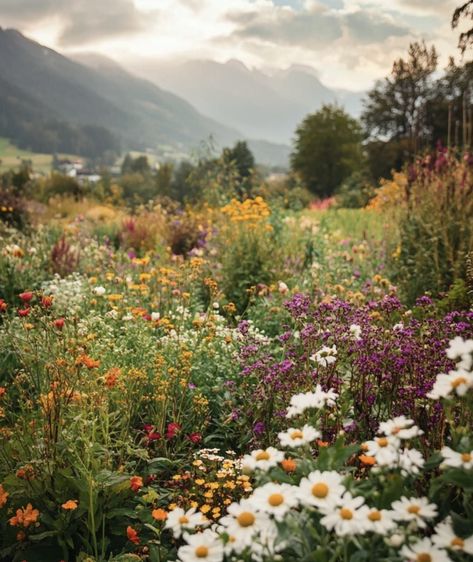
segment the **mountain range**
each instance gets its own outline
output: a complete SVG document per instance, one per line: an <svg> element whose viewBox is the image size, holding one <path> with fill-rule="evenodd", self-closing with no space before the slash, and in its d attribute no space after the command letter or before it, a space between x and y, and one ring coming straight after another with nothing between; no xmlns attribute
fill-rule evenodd
<svg viewBox="0 0 473 562"><path fill-rule="evenodd" d="M180 64L170 63L161 64L153 60L149 61L144 60L133 63L133 71L187 100L199 111L220 122L236 128L249 137L266 139L272 142L290 144L297 126L307 114L317 110L325 103L339 103L351 114L357 117L360 113L363 93L328 88L322 83L313 69L307 66L294 65L285 70L263 71L246 67L241 61L231 60L225 63L220 63L208 60L192 60Z"/></svg>
<svg viewBox="0 0 473 562"><path fill-rule="evenodd" d="M5 136L20 147L42 152L69 152L91 156L121 150L150 150L158 153L164 146L179 154L188 154L197 148L201 142L212 137L217 147L229 146L238 140L247 139L258 163L274 165L287 165L290 150L289 142L297 124L309 112L317 109L322 103L340 100L342 94L325 87L311 70L303 67L295 67L269 75L257 70L251 70L237 60L222 64L206 61L191 61L181 64L159 66L142 61L126 69L110 59L99 55L82 55L71 59L24 36L17 30L0 28L0 136ZM357 97L345 92L349 102L357 105Z"/></svg>

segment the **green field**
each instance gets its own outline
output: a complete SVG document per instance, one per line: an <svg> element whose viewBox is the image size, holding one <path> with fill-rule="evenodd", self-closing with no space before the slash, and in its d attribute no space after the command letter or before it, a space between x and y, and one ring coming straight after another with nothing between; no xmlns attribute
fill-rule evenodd
<svg viewBox="0 0 473 562"><path fill-rule="evenodd" d="M35 153L30 151L21 149L15 146L6 138L0 137L0 173L12 169L18 168L23 160L31 161L34 171L40 173L48 173L51 169L52 160L53 158L52 154ZM77 158L77 156L63 154L59 154L59 158Z"/></svg>

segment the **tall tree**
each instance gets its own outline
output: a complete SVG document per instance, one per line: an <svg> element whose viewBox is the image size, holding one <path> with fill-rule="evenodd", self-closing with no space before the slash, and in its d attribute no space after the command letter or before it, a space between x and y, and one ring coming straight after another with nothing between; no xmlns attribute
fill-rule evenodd
<svg viewBox="0 0 473 562"><path fill-rule="evenodd" d="M437 68L438 55L434 46L428 48L424 42L420 43L416 42L410 44L407 59L400 58L393 63L391 75L376 84L373 90L369 92L362 119L370 138L386 137L391 140L409 139L410 149L413 154L419 147L419 143L425 134L426 105L432 92L433 74Z"/></svg>
<svg viewBox="0 0 473 562"><path fill-rule="evenodd" d="M362 158L362 131L359 122L350 116L340 107L331 105L324 105L319 111L306 117L296 130L294 148L291 158L291 167L300 177L308 189L313 193L321 197L326 197L332 195L342 182L361 166Z"/></svg>
<svg viewBox="0 0 473 562"><path fill-rule="evenodd" d="M457 28L461 21L468 19L473 21L473 0L469 0L463 3L458 7L456 9L453 14L451 24L453 29ZM459 41L458 46L463 54L468 47L473 45L473 26L467 30L461 33L459 37Z"/></svg>

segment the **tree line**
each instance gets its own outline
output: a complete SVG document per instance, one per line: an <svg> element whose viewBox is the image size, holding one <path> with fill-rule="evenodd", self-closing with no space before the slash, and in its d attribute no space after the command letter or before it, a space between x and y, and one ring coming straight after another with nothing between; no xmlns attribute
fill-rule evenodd
<svg viewBox="0 0 473 562"><path fill-rule="evenodd" d="M461 151L471 148L473 139L473 62L469 61L458 63L451 57L446 68L438 77L438 53L434 46L428 46L423 42L413 42L408 49L407 56L395 60L390 74L376 83L372 90L368 92L360 120L353 119L341 108L335 105L327 105L317 112L306 117L296 130L291 166L311 192L320 197L327 197L344 188L360 190L365 183L377 184L381 178L389 177L392 171L401 169L405 164L414 161L416 156L434 147L437 143ZM473 0L458 6L453 15L452 27L456 28L461 20L473 20ZM460 34L459 47L463 54L473 43L473 28Z"/></svg>

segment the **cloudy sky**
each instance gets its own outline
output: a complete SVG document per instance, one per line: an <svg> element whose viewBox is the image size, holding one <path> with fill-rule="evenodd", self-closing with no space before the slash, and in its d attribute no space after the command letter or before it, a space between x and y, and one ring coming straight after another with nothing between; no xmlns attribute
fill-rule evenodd
<svg viewBox="0 0 473 562"><path fill-rule="evenodd" d="M373 81L389 72L393 59L405 52L410 41L421 38L437 45L443 63L450 54L456 54L457 32L450 29L451 13L460 0L0 0L0 26L17 28L25 34L66 54L81 51L101 53L120 61L131 69L138 59L183 60L194 58L207 58L223 62L232 58L241 59L247 66L262 68L285 68L293 64L304 64L313 67L327 85L355 90L367 89Z"/></svg>

